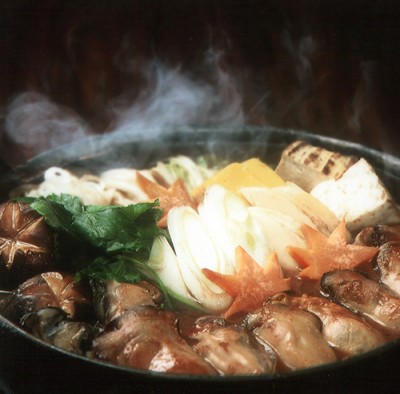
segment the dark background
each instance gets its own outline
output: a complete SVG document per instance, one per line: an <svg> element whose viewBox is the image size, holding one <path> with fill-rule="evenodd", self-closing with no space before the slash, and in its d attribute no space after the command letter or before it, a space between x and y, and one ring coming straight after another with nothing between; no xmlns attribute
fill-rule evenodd
<svg viewBox="0 0 400 394"><path fill-rule="evenodd" d="M83 133L66 135L71 128L62 131L63 137L55 143L63 143L86 134L99 134L113 130L116 115L109 109L120 97L132 104L139 102L142 92L152 87L145 75L149 62L155 60L169 69L177 68L195 81L202 80L212 83L216 81L204 64L205 55L209 52L220 53L215 66L234 79L236 92L240 93L243 115L242 123L295 128L355 141L396 155L400 154L399 130L400 120L399 100L400 76L399 71L400 47L399 10L395 1L371 2L359 0L336 1L182 0L158 1L154 0L106 1L9 0L0 3L0 107L1 111L0 138L0 157L7 166L13 166L52 146L47 138L42 138L35 146L13 136L14 130L6 125L11 102L23 92L38 92L86 125ZM37 117L27 114L22 135L35 129ZM53 125L47 133L54 133L57 126ZM212 124L215 118L201 121ZM229 101L229 89L224 94Z"/></svg>

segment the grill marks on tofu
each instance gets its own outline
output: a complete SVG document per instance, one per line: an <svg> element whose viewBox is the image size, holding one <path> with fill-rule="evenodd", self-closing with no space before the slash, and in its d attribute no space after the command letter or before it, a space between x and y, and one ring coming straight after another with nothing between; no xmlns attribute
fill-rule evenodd
<svg viewBox="0 0 400 394"><path fill-rule="evenodd" d="M352 165L356 162L355 156L346 156L339 153L330 151L320 147L314 146L298 139L292 143L282 152L281 159L275 171L285 180L295 183L308 192L316 185L321 182L330 179L337 179Z"/></svg>

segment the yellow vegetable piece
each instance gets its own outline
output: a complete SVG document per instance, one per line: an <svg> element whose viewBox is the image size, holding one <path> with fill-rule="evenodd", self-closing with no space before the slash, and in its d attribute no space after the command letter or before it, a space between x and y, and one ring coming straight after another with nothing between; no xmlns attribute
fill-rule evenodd
<svg viewBox="0 0 400 394"><path fill-rule="evenodd" d="M252 158L242 163L232 163L220 171L202 184L193 191L193 195L196 199L201 198L207 188L213 185L217 184L221 185L227 189L235 192L244 187L270 187L283 186L285 182L276 172L267 165L256 158Z"/></svg>

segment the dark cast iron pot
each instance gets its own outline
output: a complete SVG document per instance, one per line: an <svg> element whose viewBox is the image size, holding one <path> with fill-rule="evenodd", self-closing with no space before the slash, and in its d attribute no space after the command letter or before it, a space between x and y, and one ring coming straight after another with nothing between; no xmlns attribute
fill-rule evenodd
<svg viewBox="0 0 400 394"><path fill-rule="evenodd" d="M221 393L256 392L271 393L294 392L319 392L323 393L395 391L400 381L400 371L398 365L400 358L400 341L396 340L366 354L326 365L277 375L215 377L179 376L162 374L124 368L95 361L68 353L41 342L0 316L0 389L5 393L72 393L77 392L100 393L159 393L176 391L182 393L197 393L217 392ZM53 165L71 169L77 172L97 172L110 168L125 166L143 168L175 154L184 154L194 156L210 152L229 160L242 160L256 155L271 165L276 164L284 147L298 138L329 149L365 158L372 164L397 201L400 201L400 159L368 148L358 144L299 131L264 127L243 127L227 129L152 130L143 135L123 134L109 134L78 141L44 153L32 159L0 179L0 193L3 200L8 198L8 192L22 183L40 181L43 171Z"/></svg>

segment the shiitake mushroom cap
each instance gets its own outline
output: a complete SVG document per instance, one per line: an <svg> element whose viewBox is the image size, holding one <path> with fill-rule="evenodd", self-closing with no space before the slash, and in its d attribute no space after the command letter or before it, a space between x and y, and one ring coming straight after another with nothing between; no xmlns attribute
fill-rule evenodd
<svg viewBox="0 0 400 394"><path fill-rule="evenodd" d="M53 269L54 232L51 228L45 221L43 217L24 203L13 201L9 201L0 205L0 285L2 289L11 289L33 276Z"/></svg>

